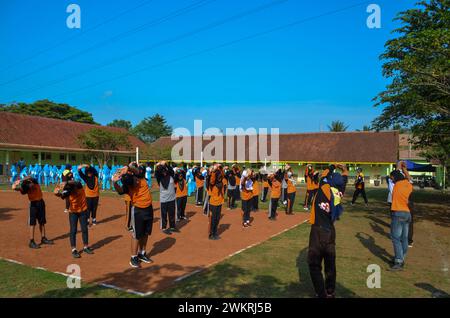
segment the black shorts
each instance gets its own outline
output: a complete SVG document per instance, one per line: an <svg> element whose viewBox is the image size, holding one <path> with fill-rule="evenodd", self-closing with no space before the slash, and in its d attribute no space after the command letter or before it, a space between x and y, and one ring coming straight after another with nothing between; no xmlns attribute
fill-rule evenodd
<svg viewBox="0 0 450 318"><path fill-rule="evenodd" d="M30 207L28 225L32 226L36 225L36 221L41 225L47 224L46 223L46 217L45 204L44 200L39 200L41 201L31 201L30 203Z"/></svg>
<svg viewBox="0 0 450 318"><path fill-rule="evenodd" d="M151 234L152 233L153 217L153 208L151 204L148 208L141 208L133 206L131 209L131 226L133 230L133 237L138 240L142 238Z"/></svg>

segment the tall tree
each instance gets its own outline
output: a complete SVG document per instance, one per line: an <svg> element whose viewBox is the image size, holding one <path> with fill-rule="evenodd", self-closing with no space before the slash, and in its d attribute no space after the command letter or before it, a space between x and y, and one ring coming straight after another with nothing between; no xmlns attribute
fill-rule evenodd
<svg viewBox="0 0 450 318"><path fill-rule="evenodd" d="M0 111L4 111L23 114L30 115L52 118L72 121L77 122L95 124L94 120L91 113L83 111L75 107L71 106L67 104L57 103L44 99L46 100L39 100L30 104L24 103L4 104L0 105Z"/></svg>
<svg viewBox="0 0 450 318"><path fill-rule="evenodd" d="M172 127L168 125L166 120L163 116L159 114L155 114L154 116L148 117L144 119L137 125L131 131L143 141L147 143L151 143L160 137L164 136L168 136L172 134Z"/></svg>
<svg viewBox="0 0 450 318"><path fill-rule="evenodd" d="M92 156L96 158L100 166L102 166L110 161L112 157L112 152L115 150L119 150L124 149L129 150L131 147L128 137L129 134L125 133L110 131L106 129L94 128L78 136L78 141L81 147L89 150Z"/></svg>
<svg viewBox="0 0 450 318"><path fill-rule="evenodd" d="M329 131L334 132L343 132L347 130L348 126L345 125L344 122L337 120L336 121L332 121L331 125L328 125L328 127Z"/></svg>
<svg viewBox="0 0 450 318"><path fill-rule="evenodd" d="M372 123L376 129L383 129L398 124L411 130L412 136L411 140L416 148L422 149L425 156L429 158L439 159L444 166L448 167L450 152L450 45L450 0L431 0L418 2L416 8L400 12L395 19L401 23L400 27L392 32L398 36L386 42L385 51L380 58L384 61L383 68L383 76L391 80L385 89L374 98L375 106L385 106L381 114Z"/></svg>
<svg viewBox="0 0 450 318"><path fill-rule="evenodd" d="M118 119L114 119L113 121L107 124L107 126L112 127L124 128L125 129L129 131L130 129L131 131L132 126L131 122L126 120Z"/></svg>

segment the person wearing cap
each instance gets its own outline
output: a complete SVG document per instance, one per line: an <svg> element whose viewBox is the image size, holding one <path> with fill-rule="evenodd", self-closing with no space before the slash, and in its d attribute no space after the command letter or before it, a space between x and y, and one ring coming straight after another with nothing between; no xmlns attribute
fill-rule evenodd
<svg viewBox="0 0 450 318"><path fill-rule="evenodd" d="M397 169L393 171L390 175L394 183L392 195L391 212L391 230L390 234L393 245L394 253L394 258L393 263L390 268L391 271L400 271L404 269L405 259L409 246L409 231L412 220L411 213L411 208L410 197L413 190L413 187L411 178L404 162L400 161L397 165Z"/></svg>
<svg viewBox="0 0 450 318"><path fill-rule="evenodd" d="M308 258L308 265L311 278L317 298L335 298L336 272L336 235L334 223L339 217L343 210L340 200L345 190L345 185L347 181L347 169L345 165L341 164L336 165L331 165L323 171L319 183L319 187L311 205L310 221L311 227L309 239ZM334 171L337 167L342 171L342 175ZM322 263L324 266L324 276L322 272Z"/></svg>

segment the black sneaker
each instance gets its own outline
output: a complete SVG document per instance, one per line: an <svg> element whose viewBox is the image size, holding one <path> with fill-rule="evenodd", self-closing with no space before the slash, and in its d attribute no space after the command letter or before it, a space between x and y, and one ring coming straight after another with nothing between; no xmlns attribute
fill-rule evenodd
<svg viewBox="0 0 450 318"><path fill-rule="evenodd" d="M92 220L92 224L93 226L97 225L97 220L95 219Z"/></svg>
<svg viewBox="0 0 450 318"><path fill-rule="evenodd" d="M133 227L129 226L131 227L128 227L128 231L131 232L133 232Z"/></svg>
<svg viewBox="0 0 450 318"><path fill-rule="evenodd" d="M168 229L163 229L162 232L165 234L170 235L173 233Z"/></svg>
<svg viewBox="0 0 450 318"><path fill-rule="evenodd" d="M83 249L83 253L84 252L87 254L94 254L93 250L89 247L84 247Z"/></svg>
<svg viewBox="0 0 450 318"><path fill-rule="evenodd" d="M404 266L404 264L402 263L396 263L390 267L389 270L390 271L402 271Z"/></svg>
<svg viewBox="0 0 450 318"><path fill-rule="evenodd" d="M150 258L145 254L143 254L139 253L138 255L138 259L143 262L146 263L153 263L153 260Z"/></svg>
<svg viewBox="0 0 450 318"><path fill-rule="evenodd" d="M215 235L214 237L213 235L213 240L219 240L220 238L220 236L219 235Z"/></svg>
<svg viewBox="0 0 450 318"><path fill-rule="evenodd" d="M53 245L54 243L53 241L46 238L47 237L42 237L41 242L41 244Z"/></svg>
<svg viewBox="0 0 450 318"><path fill-rule="evenodd" d="M72 254L73 258L81 258L81 256L79 252L75 249L76 250L72 250Z"/></svg>
<svg viewBox="0 0 450 318"><path fill-rule="evenodd" d="M168 229L170 230L168 231L174 232L178 232L176 233L180 232L177 228L173 227L172 227Z"/></svg>
<svg viewBox="0 0 450 318"><path fill-rule="evenodd" d="M30 248L33 249L39 249L40 247L34 240L30 240L29 245Z"/></svg>
<svg viewBox="0 0 450 318"><path fill-rule="evenodd" d="M140 261L138 257L139 256L133 256L135 257L131 257L130 260L129 264L134 268L139 268L140 266Z"/></svg>

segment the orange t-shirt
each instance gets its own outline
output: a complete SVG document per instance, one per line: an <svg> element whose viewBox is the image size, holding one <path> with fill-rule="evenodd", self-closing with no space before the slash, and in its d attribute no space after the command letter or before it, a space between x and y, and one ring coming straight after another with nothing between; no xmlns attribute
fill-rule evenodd
<svg viewBox="0 0 450 318"><path fill-rule="evenodd" d="M253 197L258 196L259 196L260 192L260 185L258 181L255 181L253 184Z"/></svg>
<svg viewBox="0 0 450 318"><path fill-rule="evenodd" d="M296 192L296 188L292 181L288 179L287 182L287 193L294 193Z"/></svg>
<svg viewBox="0 0 450 318"><path fill-rule="evenodd" d="M71 212L78 213L86 211L87 209L86 197L85 192L83 188L78 188L80 189L74 189L69 196L69 200L70 204L69 211Z"/></svg>
<svg viewBox="0 0 450 318"><path fill-rule="evenodd" d="M139 178L137 179L137 183L135 186L129 187L129 194L131 199L132 205L137 207L140 208L145 208L149 207L152 203L152 197L150 191L150 190L146 181L144 178Z"/></svg>
<svg viewBox="0 0 450 318"><path fill-rule="evenodd" d="M271 198L276 199L280 198L281 194L281 184L278 180L274 179L272 180L271 193Z"/></svg>
<svg viewBox="0 0 450 318"><path fill-rule="evenodd" d="M410 210L408 204L409 198L413 190L413 187L411 183L406 179L400 181L397 181L395 184L393 189L391 211L395 211L410 212Z"/></svg>
<svg viewBox="0 0 450 318"><path fill-rule="evenodd" d="M41 189L42 188L38 185L40 184L35 184L33 183L29 189L27 193L29 201L40 201L43 197Z"/></svg>
<svg viewBox="0 0 450 318"><path fill-rule="evenodd" d="M210 196L209 203L210 205L217 206L222 205L224 202L224 188L220 189L216 186L214 185L211 189L207 189ZM210 181L213 185L216 181L216 174L212 173ZM225 179L222 174L222 183Z"/></svg>
<svg viewBox="0 0 450 318"><path fill-rule="evenodd" d="M245 184L244 183L241 191L241 200L250 200L253 196L253 192L252 190L248 190L245 188Z"/></svg>
<svg viewBox="0 0 450 318"><path fill-rule="evenodd" d="M175 185L176 191L176 196L177 198L187 196L187 183L185 180L183 184L183 189L181 189L181 186L179 182L178 181Z"/></svg>
<svg viewBox="0 0 450 318"><path fill-rule="evenodd" d="M99 192L98 179L95 175L94 180L95 178L94 184L94 188L92 189L89 188L86 183L85 190L86 197L92 198L95 197L99 197Z"/></svg>
<svg viewBox="0 0 450 318"><path fill-rule="evenodd" d="M269 188L269 184L267 180L264 180L263 183L263 188Z"/></svg>
<svg viewBox="0 0 450 318"><path fill-rule="evenodd" d="M204 180L199 178L196 175L195 177L196 187L199 188L203 187L204 185Z"/></svg>

